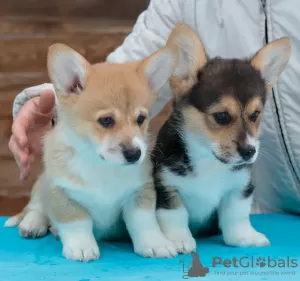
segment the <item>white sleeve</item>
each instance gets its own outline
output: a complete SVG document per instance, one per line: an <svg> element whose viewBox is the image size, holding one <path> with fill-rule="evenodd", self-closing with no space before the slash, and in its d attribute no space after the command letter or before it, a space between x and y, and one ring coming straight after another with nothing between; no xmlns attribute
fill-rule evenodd
<svg viewBox="0 0 300 281"><path fill-rule="evenodd" d="M52 90L55 94L55 91L53 85L49 83L44 83L44 84L24 89L22 92L17 95L13 103L13 109L12 116L13 114L13 119L15 119L17 114L21 108L25 103L27 101L32 98L40 96L41 92L42 92L45 90Z"/></svg>
<svg viewBox="0 0 300 281"><path fill-rule="evenodd" d="M107 61L113 63L122 63L128 61L143 59L156 51L165 44L170 33L177 23L181 23L181 0L151 0L148 8L140 14L135 24L131 33L126 38L121 46L119 47L107 57Z"/></svg>
<svg viewBox="0 0 300 281"><path fill-rule="evenodd" d="M121 63L129 61L142 59L150 55L165 45L169 35L177 23L182 23L182 0L151 0L149 6L138 18L136 23L133 28L132 32L128 35L121 46L119 47L107 57L107 61L113 63ZM151 111L151 117L153 117L159 113L171 97L171 92L169 84L167 84L161 89L160 94Z"/></svg>

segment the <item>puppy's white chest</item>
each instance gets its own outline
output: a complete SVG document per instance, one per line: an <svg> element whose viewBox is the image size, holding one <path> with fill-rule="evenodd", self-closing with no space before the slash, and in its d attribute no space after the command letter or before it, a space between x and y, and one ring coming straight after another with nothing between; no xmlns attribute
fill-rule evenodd
<svg viewBox="0 0 300 281"><path fill-rule="evenodd" d="M117 237L122 230L123 225L119 223L124 202L128 200L132 193L142 185L142 174L138 165L125 167L119 166L112 167L93 165L92 161L83 166L82 161L77 161L75 159L70 164L73 173L78 174L81 180L73 184L69 181L65 186L65 190L69 197L76 201L88 211L94 221L95 235L103 237L109 236L110 237ZM69 179L60 179L63 181Z"/></svg>
<svg viewBox="0 0 300 281"><path fill-rule="evenodd" d="M120 232L119 225L116 224L120 218L123 202L125 195L125 191L117 193L117 190L112 190L110 191L99 186L100 187L93 187L80 189L76 188L72 189L67 189L67 193L72 199L76 201L87 210L93 219L94 223L95 234L96 234L102 237L109 231L112 232Z"/></svg>
<svg viewBox="0 0 300 281"><path fill-rule="evenodd" d="M181 176L175 175L166 169L164 172L164 179L166 184L176 187L179 193L184 205L188 211L192 230L197 229L202 225L219 206L222 199L230 190L238 188L242 190L247 184L249 176L246 170L237 172L231 171L228 166L216 161L200 161L194 165L193 171L186 176Z"/></svg>

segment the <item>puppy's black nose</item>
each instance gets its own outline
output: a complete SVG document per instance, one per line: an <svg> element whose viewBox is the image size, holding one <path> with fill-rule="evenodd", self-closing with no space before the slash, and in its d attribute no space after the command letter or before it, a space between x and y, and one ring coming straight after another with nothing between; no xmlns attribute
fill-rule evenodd
<svg viewBox="0 0 300 281"><path fill-rule="evenodd" d="M239 145L237 148L237 150L240 155L243 159L243 160L247 161L249 160L255 155L256 151L255 147L250 145Z"/></svg>
<svg viewBox="0 0 300 281"><path fill-rule="evenodd" d="M133 163L137 162L140 158L141 154L141 150L138 148L132 148L130 149L124 149L123 152L124 157L128 163Z"/></svg>

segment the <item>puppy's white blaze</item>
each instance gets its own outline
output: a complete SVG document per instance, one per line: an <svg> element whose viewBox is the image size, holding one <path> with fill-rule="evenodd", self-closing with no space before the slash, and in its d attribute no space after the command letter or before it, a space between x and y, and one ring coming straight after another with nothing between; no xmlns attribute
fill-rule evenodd
<svg viewBox="0 0 300 281"><path fill-rule="evenodd" d="M254 147L255 147L256 152L255 153L251 160L251 163L254 163L256 160L257 159L259 150L260 144L259 140L255 138L248 134L247 135L247 141L248 145L250 145Z"/></svg>
<svg viewBox="0 0 300 281"><path fill-rule="evenodd" d="M141 156L138 162L139 163L141 163L144 159L147 153L147 146L145 142L142 137L137 136L135 137L134 137L132 142L134 146L135 146L141 150Z"/></svg>
<svg viewBox="0 0 300 281"><path fill-rule="evenodd" d="M257 145L257 140L253 137L251 135L247 134L247 141L248 145L255 146L253 147L258 148L256 147Z"/></svg>
<svg viewBox="0 0 300 281"><path fill-rule="evenodd" d="M123 164L126 162L120 147L119 142L116 142L116 139L109 138L105 138L101 143L102 144L98 145L97 152L99 154L99 158L103 156L104 160L112 163L119 164Z"/></svg>

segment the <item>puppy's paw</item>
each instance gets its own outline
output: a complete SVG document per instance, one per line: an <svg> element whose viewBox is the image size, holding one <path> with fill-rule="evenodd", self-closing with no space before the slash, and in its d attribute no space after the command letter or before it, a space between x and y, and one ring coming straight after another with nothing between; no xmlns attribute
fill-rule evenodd
<svg viewBox="0 0 300 281"><path fill-rule="evenodd" d="M9 228L10 227L15 227L19 225L22 220L23 220L24 216L23 212L22 212L18 214L9 218L5 221L4 226L5 227Z"/></svg>
<svg viewBox="0 0 300 281"><path fill-rule="evenodd" d="M224 235L224 240L227 245L241 247L262 247L271 245L267 237L263 234L259 232L252 228L248 228L250 229L246 229L243 231L239 230L235 232L236 231L231 231L229 235Z"/></svg>
<svg viewBox="0 0 300 281"><path fill-rule="evenodd" d="M141 256L145 257L156 258L166 258L175 257L177 254L176 248L175 244L170 241L163 236L163 234L157 233L148 233L135 240L133 241L135 253L136 253Z"/></svg>
<svg viewBox="0 0 300 281"><path fill-rule="evenodd" d="M78 261L82 261L86 262L94 260L98 260L100 256L100 251L96 241L94 237L85 236L71 237L66 241L63 246L63 256L68 259Z"/></svg>
<svg viewBox="0 0 300 281"><path fill-rule="evenodd" d="M29 211L24 217L22 221L20 222L19 227L19 235L25 238L38 238L42 237L46 235L48 231L49 223L48 219L42 214L40 212L34 211Z"/></svg>
<svg viewBox="0 0 300 281"><path fill-rule="evenodd" d="M178 253L188 254L196 251L196 242L194 238L192 236L190 232L191 231L184 231L176 230L178 231L173 231L165 234L168 239L172 241L175 245Z"/></svg>

